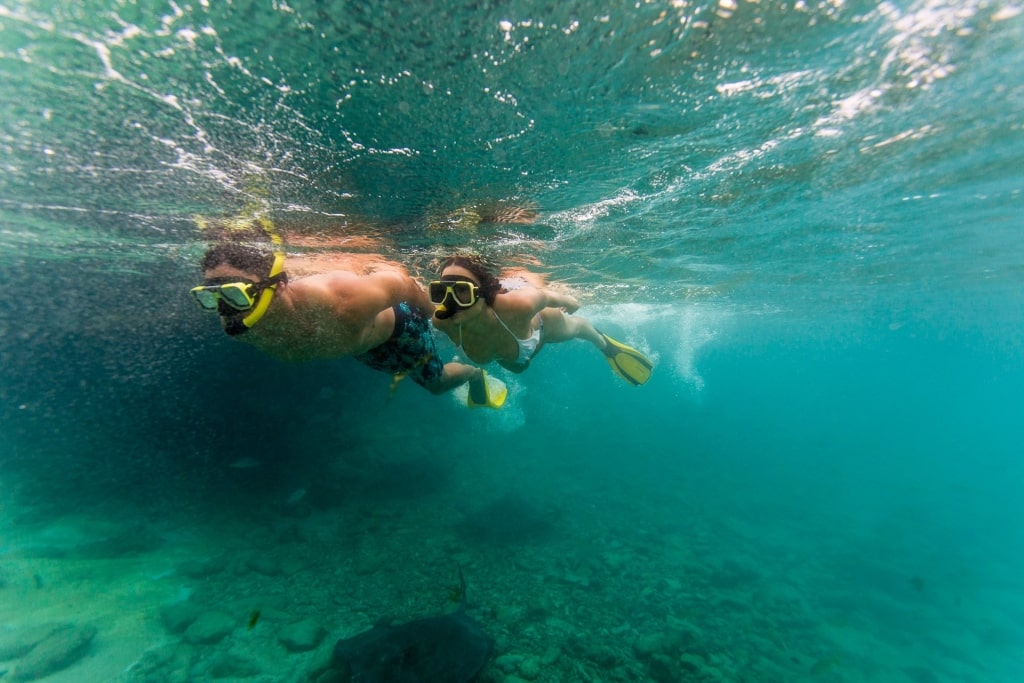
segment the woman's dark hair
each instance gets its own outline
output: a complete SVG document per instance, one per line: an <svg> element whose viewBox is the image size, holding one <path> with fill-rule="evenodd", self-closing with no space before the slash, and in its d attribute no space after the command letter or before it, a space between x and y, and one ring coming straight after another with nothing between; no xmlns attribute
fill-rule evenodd
<svg viewBox="0 0 1024 683"><path fill-rule="evenodd" d="M445 269L451 266L457 266L463 268L471 273L479 283L480 292L488 305L493 305L496 295L505 291L497 276L498 268L479 257L453 256L444 260L438 273L442 273Z"/></svg>

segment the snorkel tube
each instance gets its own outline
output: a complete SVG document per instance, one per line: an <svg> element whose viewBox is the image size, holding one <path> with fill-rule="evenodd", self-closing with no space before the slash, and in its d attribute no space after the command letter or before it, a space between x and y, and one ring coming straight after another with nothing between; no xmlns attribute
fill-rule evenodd
<svg viewBox="0 0 1024 683"><path fill-rule="evenodd" d="M285 255L281 238L272 228L270 221L261 219L274 246L274 262L271 268L268 279L273 279L274 283L263 289L251 313L240 321L244 328L241 332L254 326L265 314L272 300L277 286L282 280L286 280L283 270Z"/></svg>

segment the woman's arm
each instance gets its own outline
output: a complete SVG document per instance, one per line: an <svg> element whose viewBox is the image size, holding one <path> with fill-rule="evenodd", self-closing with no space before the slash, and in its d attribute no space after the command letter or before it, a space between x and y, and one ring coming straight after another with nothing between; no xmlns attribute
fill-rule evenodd
<svg viewBox="0 0 1024 683"><path fill-rule="evenodd" d="M538 288L529 286L499 295L498 301L505 304L504 308L514 311L515 313L528 319L547 308L564 308L567 312L571 313L578 309L580 303L570 295L548 289Z"/></svg>
<svg viewBox="0 0 1024 683"><path fill-rule="evenodd" d="M544 289L540 292L544 295L544 308L563 308L569 313L575 312L579 307L579 303L576 298L568 294L548 289Z"/></svg>

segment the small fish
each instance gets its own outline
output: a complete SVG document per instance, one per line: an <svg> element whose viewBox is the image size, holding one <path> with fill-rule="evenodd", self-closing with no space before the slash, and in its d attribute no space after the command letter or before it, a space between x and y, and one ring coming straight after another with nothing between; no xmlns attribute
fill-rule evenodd
<svg viewBox="0 0 1024 683"><path fill-rule="evenodd" d="M236 469L249 469L258 467L262 464L252 457L243 457L231 463L229 467Z"/></svg>
<svg viewBox="0 0 1024 683"><path fill-rule="evenodd" d="M261 615L261 610L257 608L251 615L248 621L248 629L253 629L256 625Z"/></svg>
<svg viewBox="0 0 1024 683"><path fill-rule="evenodd" d="M296 490L289 495L286 500L286 505L293 507L301 502L305 497L307 492L305 488L301 488Z"/></svg>

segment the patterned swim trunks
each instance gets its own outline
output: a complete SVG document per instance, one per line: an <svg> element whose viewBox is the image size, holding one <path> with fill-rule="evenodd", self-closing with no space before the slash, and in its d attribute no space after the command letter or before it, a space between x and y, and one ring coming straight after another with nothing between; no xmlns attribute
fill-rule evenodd
<svg viewBox="0 0 1024 683"><path fill-rule="evenodd" d="M393 307L395 315L395 326L391 336L387 341L354 358L374 369L397 375L408 376L421 386L425 386L442 377L444 365L438 355L429 319L424 318L419 309L411 306L406 302L401 302Z"/></svg>

